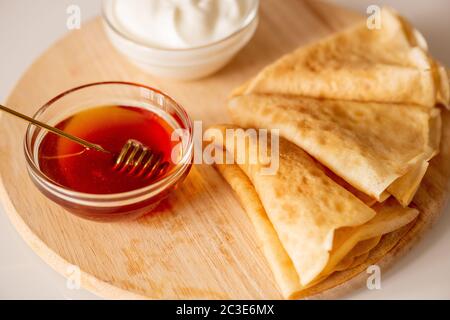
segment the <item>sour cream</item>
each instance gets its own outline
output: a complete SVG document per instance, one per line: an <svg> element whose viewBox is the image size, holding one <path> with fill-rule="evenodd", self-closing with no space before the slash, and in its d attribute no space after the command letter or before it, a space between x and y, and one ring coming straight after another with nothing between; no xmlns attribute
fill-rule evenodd
<svg viewBox="0 0 450 320"><path fill-rule="evenodd" d="M166 49L185 49L207 45L225 38L243 27L250 12L255 4L255 0L114 0L113 5L113 13L116 21L116 25L120 32L137 41L151 46Z"/></svg>

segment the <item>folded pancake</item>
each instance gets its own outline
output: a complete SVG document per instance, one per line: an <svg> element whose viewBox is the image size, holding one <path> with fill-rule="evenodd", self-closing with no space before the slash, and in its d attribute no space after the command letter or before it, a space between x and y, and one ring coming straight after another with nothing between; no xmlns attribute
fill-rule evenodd
<svg viewBox="0 0 450 320"><path fill-rule="evenodd" d="M334 231L345 226L357 226L363 224L375 216L375 212L352 194L329 178L318 164L300 148L284 139L279 140L279 167L275 174L262 174L267 165L258 157L253 157L252 151L257 149L259 145L259 137L248 139L244 136L243 144L238 142L238 131L234 130L230 140L226 140L223 144L232 155L245 155L243 162L238 164L251 180L282 243L291 258L303 284L308 283L316 277L326 265L329 257L328 252L332 248ZM273 147L268 145L267 151L270 155ZM225 127L221 130L225 138ZM299 245L304 250L298 251ZM214 140L219 143L218 139Z"/></svg>
<svg viewBox="0 0 450 320"><path fill-rule="evenodd" d="M381 29L369 29L364 21L352 28L336 34L323 40L298 49L265 68L253 79L235 91L234 95L257 93L298 95L309 97L343 100L413 104L432 107L439 103L449 106L449 82L444 68L429 55L426 42L422 35L407 22L392 10L383 8L381 16Z"/></svg>
<svg viewBox="0 0 450 320"><path fill-rule="evenodd" d="M424 174L422 167L437 151L440 134L440 113L438 108L429 108L413 105L399 105L331 100L320 100L302 97L263 95L252 94L235 97L230 100L228 106L233 122L242 127L279 129L280 135L299 146L328 168L355 188L381 202L386 198L386 192L392 194L401 201L402 205L407 206L412 198Z"/></svg>
<svg viewBox="0 0 450 320"><path fill-rule="evenodd" d="M267 165L259 162L251 162L247 152L253 149L249 145L259 143L249 138L244 145L224 139L215 141L225 147L232 145L230 152L246 154L245 162L237 164L215 165L235 191L251 220L260 239L264 253L284 296L288 298L294 297L307 288L324 280L331 265L333 268L362 241L376 238L399 228L411 222L418 215L416 210L401 207L393 201L389 201L376 211L369 207L326 175L319 164L298 147L284 139L280 139L279 150L279 169L274 175L261 174L263 168ZM372 249L368 241L356 254L366 251ZM223 132L225 127L217 128Z"/></svg>
<svg viewBox="0 0 450 320"><path fill-rule="evenodd" d="M362 264L366 261L370 261L374 263L380 259L400 240L404 233L392 233L389 243L382 243L376 255L371 259L367 252L355 257L351 257L352 261L346 268L342 268L342 264L338 264L333 271L345 271L343 278L341 273L338 278L334 280L334 273L330 279L326 277L317 282L317 280L308 285L302 285L298 274L289 255L281 242L280 238L262 204L260 198L256 192L251 182L242 170L236 165L231 165L223 164L216 167L233 189L238 197L244 209L247 213L253 225L261 244L263 252L272 271L275 279L282 293L285 298L294 298L307 296L310 289L321 288L319 291L326 290L346 281L365 269L361 269L357 271L347 272L348 268L354 268ZM403 208L397 205L395 207L396 213L389 217L399 228L411 221L417 216L417 211ZM360 243L366 242L363 239ZM351 255L352 250L348 253Z"/></svg>

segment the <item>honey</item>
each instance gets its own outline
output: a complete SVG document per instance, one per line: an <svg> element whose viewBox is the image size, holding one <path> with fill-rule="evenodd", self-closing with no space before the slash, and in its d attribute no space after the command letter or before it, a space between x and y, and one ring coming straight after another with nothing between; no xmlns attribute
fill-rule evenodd
<svg viewBox="0 0 450 320"><path fill-rule="evenodd" d="M111 151L111 154L90 150L71 141L51 133L45 135L39 147L38 153L40 170L49 178L59 185L74 191L92 194L116 194L143 188L154 182L150 179L145 179L114 170L115 157L129 139L137 140L152 150L161 154L164 161L169 162L169 168L174 165L171 159L172 151L176 143L171 140L173 129L166 120L157 114L144 108L118 105L96 107L82 111L58 123L56 127L64 131L93 143L101 145L105 149Z"/></svg>

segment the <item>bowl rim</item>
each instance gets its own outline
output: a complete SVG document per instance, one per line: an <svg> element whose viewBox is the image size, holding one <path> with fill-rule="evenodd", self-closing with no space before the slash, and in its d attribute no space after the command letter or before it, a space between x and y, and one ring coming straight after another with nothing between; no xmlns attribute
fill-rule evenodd
<svg viewBox="0 0 450 320"><path fill-rule="evenodd" d="M240 27L230 34L220 39L204 45L185 48L168 48L153 46L133 38L125 34L117 28L111 20L107 13L108 8L107 7L108 3L114 0L103 0L102 3L101 15L103 20L111 31L121 38L133 44L148 50L163 52L186 52L200 50L216 46L221 44L233 38L238 35L250 26L258 17L260 5L260 0L253 0L254 4L247 16L245 18L245 22Z"/></svg>
<svg viewBox="0 0 450 320"><path fill-rule="evenodd" d="M135 198L139 200L145 200L158 194L166 188L177 182L192 165L193 149L193 124L191 119L184 108L172 98L168 95L161 91L152 87L132 82L120 81L106 81L102 82L96 82L83 85L64 91L44 104L33 116L34 119L43 113L57 101L63 97L77 91L92 87L106 85L123 85L146 89L162 96L172 102L181 116L181 120L186 127L189 133L189 139L184 149L186 149L181 160L176 165L166 176L147 186L137 189L125 192L108 194L94 194L76 191L61 185L56 182L43 173L35 162L34 157L34 153L28 146L35 128L32 124L28 125L23 142L24 151L29 171L32 177L36 179L39 184L58 197L71 202L76 202L80 204L96 206L100 203L108 204L107 206L132 204L138 202ZM107 203L110 201L118 203L115 203Z"/></svg>

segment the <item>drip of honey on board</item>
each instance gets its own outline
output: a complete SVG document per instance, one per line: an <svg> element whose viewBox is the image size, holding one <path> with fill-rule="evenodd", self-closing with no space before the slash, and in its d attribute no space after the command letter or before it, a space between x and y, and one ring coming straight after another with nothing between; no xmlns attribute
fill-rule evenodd
<svg viewBox="0 0 450 320"><path fill-rule="evenodd" d="M115 158L129 139L135 139L155 152L161 153L164 161L168 162L172 167L171 154L177 142L171 141L171 136L173 129L165 120L155 113L143 108L124 106L102 106L82 111L57 124L56 127L66 132L101 146L113 154L108 154L88 149L67 139L51 133L46 134L39 147L39 160L40 170L49 178L60 185L75 191L94 194L110 194L131 191L147 186L153 182L152 180L136 177L114 169ZM170 171L170 167L166 172Z"/></svg>

